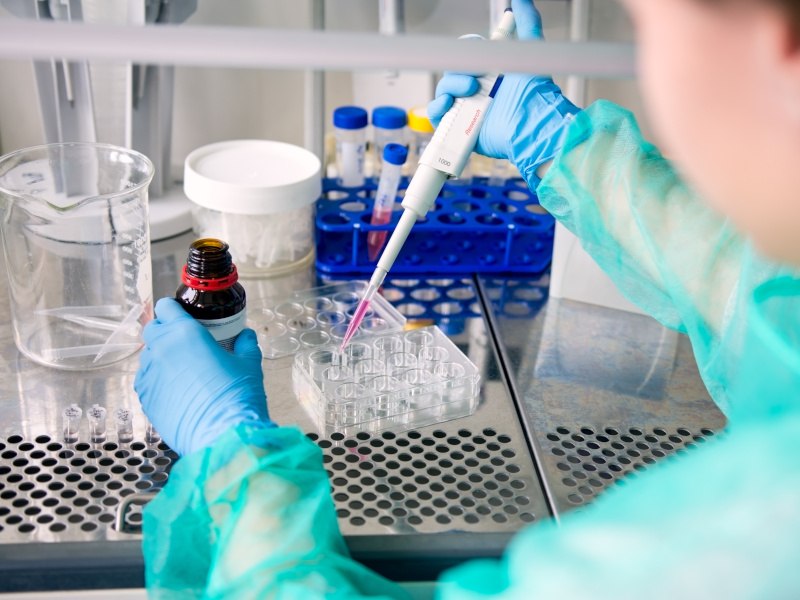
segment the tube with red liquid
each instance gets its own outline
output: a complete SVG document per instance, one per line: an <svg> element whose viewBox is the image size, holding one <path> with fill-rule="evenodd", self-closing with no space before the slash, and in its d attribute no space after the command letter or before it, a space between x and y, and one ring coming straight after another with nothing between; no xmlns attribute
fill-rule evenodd
<svg viewBox="0 0 800 600"><path fill-rule="evenodd" d="M406 160L408 152L405 146L391 142L385 146L383 152L383 166L375 198L370 225L384 225L390 223L400 181L402 167ZM388 231L371 231L367 235L368 256L370 261L376 261L386 241Z"/></svg>

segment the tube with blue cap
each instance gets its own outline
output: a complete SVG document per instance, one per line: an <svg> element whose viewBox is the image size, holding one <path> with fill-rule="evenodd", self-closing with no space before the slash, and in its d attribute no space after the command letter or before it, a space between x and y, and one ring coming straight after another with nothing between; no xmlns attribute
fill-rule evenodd
<svg viewBox="0 0 800 600"><path fill-rule="evenodd" d="M406 191L402 205L404 211L388 242L378 262L366 292L355 312L342 343L343 350L357 331L372 300L394 263L416 221L423 218L432 207L446 180L450 177L458 177L465 167L475 145L483 121L490 104L502 81L502 75L485 75L479 78L480 90L472 96L455 100L453 105L442 119L431 141L421 157L416 171ZM497 28L491 35L490 40L511 39L515 31L515 20L509 8L504 14Z"/></svg>

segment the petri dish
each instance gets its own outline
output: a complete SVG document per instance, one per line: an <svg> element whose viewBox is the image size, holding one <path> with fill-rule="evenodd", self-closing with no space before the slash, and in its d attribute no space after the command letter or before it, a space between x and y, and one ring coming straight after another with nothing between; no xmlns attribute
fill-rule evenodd
<svg viewBox="0 0 800 600"><path fill-rule="evenodd" d="M319 324L325 327L332 327L345 322L347 319L344 313L336 311L325 311L317 314L316 319Z"/></svg>
<svg viewBox="0 0 800 600"><path fill-rule="evenodd" d="M303 301L303 308L308 312L315 315L318 313L331 310L333 307L333 302L328 298L324 296L320 296Z"/></svg>
<svg viewBox="0 0 800 600"><path fill-rule="evenodd" d="M297 317L303 314L304 310L303 306L301 304L294 302L285 302L274 307L274 314L284 319L290 319L294 317Z"/></svg>
<svg viewBox="0 0 800 600"><path fill-rule="evenodd" d="M315 347L324 345L330 342L330 337L325 331L308 331L300 334L299 340L302 345L306 347Z"/></svg>
<svg viewBox="0 0 800 600"><path fill-rule="evenodd" d="M286 323L287 328L292 332L296 333L308 331L315 329L317 327L317 323L314 318L307 316L299 316L289 319Z"/></svg>
<svg viewBox="0 0 800 600"><path fill-rule="evenodd" d="M301 346L300 342L295 338L291 336L283 336L278 338L268 339L264 344L263 352L264 358L277 358L297 352Z"/></svg>

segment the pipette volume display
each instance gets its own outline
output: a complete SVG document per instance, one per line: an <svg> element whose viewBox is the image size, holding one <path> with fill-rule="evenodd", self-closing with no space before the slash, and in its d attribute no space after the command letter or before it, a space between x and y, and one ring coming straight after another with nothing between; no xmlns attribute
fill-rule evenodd
<svg viewBox="0 0 800 600"><path fill-rule="evenodd" d="M406 191L402 204L404 211L381 256L370 280L368 289L351 322L342 344L343 349L358 329L361 320L366 313L371 299L380 287L400 252L416 221L423 218L431 208L448 177L458 177L462 172L475 145L488 108L502 80L502 75L484 75L478 79L480 87L477 93L469 97L456 99L452 106L442 119L431 141L420 158L417 169ZM515 24L513 14L509 8L504 14L497 28L491 35L492 40L510 39L515 33Z"/></svg>

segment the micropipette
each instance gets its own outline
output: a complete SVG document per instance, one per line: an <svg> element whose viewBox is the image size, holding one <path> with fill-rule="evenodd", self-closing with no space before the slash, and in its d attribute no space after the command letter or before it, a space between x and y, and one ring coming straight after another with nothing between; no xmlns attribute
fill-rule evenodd
<svg viewBox="0 0 800 600"><path fill-rule="evenodd" d="M442 119L433 137L420 158L417 169L406 191L402 204L404 211L379 260L365 294L359 304L340 347L344 349L355 334L369 308L370 302L379 289L401 250L415 222L424 217L433 205L441 189L448 177L458 177L465 167L474 147L489 105L502 81L502 75L485 75L477 78L480 85L479 92L469 97L455 99L453 105ZM507 8L497 28L491 35L492 40L510 39L515 33L514 14Z"/></svg>

